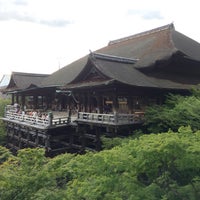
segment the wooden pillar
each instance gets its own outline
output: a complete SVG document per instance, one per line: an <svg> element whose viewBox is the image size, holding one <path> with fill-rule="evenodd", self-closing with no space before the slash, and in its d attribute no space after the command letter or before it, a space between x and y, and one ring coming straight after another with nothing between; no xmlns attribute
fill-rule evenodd
<svg viewBox="0 0 200 200"><path fill-rule="evenodd" d="M101 149L101 144L100 135L100 131L99 127L96 127L96 131L95 129L96 135L95 146L95 150L98 151L102 150Z"/></svg>
<svg viewBox="0 0 200 200"><path fill-rule="evenodd" d="M48 114L48 125L51 126L52 126L53 118L53 114L54 113L50 112Z"/></svg>
<svg viewBox="0 0 200 200"><path fill-rule="evenodd" d="M101 95L97 95L96 99L97 97L97 106L99 110L100 113L103 113L103 97Z"/></svg>
<svg viewBox="0 0 200 200"><path fill-rule="evenodd" d="M82 112L87 112L87 96L85 95L83 95L83 108Z"/></svg>
<svg viewBox="0 0 200 200"><path fill-rule="evenodd" d="M45 147L46 151L49 151L50 149L50 135L47 135L45 139Z"/></svg>
<svg viewBox="0 0 200 200"><path fill-rule="evenodd" d="M12 105L14 105L15 101L15 96L16 95L12 94Z"/></svg>
<svg viewBox="0 0 200 200"><path fill-rule="evenodd" d="M21 105L23 110L24 110L25 104L25 96L26 95L22 94L21 99Z"/></svg>
<svg viewBox="0 0 200 200"><path fill-rule="evenodd" d="M113 106L113 112L118 112L119 106L118 102L118 98L117 94L115 94L112 96Z"/></svg>
<svg viewBox="0 0 200 200"><path fill-rule="evenodd" d="M39 141L39 137L38 132L39 131L35 130L36 132L35 145L37 147L38 147Z"/></svg>
<svg viewBox="0 0 200 200"><path fill-rule="evenodd" d="M17 93L16 96L16 103L19 103L19 97Z"/></svg>
<svg viewBox="0 0 200 200"><path fill-rule="evenodd" d="M86 130L82 130L80 133L81 147L81 151L84 151L85 149L86 142L85 135Z"/></svg>
<svg viewBox="0 0 200 200"><path fill-rule="evenodd" d="M18 138L19 144L18 142L19 148L20 150L22 147L22 134L20 130L20 125L19 127Z"/></svg>
<svg viewBox="0 0 200 200"><path fill-rule="evenodd" d="M26 135L27 133L27 146L29 146L30 139L30 135L29 128L27 126L25 133Z"/></svg>
<svg viewBox="0 0 200 200"><path fill-rule="evenodd" d="M90 93L87 93L87 111L85 112L91 112L91 98Z"/></svg>
<svg viewBox="0 0 200 200"><path fill-rule="evenodd" d="M127 100L128 102L127 101L128 105L129 114L132 114L133 112L133 100L132 96L128 96Z"/></svg>
<svg viewBox="0 0 200 200"><path fill-rule="evenodd" d="M35 110L38 106L38 96L34 95L33 98L33 107Z"/></svg>
<svg viewBox="0 0 200 200"><path fill-rule="evenodd" d="M74 142L74 138L73 131L71 131L69 137L69 145L71 149L72 147Z"/></svg>

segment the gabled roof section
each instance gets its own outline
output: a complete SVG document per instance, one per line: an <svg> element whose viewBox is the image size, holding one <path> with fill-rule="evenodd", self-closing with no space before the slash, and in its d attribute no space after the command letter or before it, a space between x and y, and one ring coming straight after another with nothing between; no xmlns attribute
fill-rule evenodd
<svg viewBox="0 0 200 200"><path fill-rule="evenodd" d="M189 88L189 85L180 84L170 80L164 80L156 78L149 77L141 72L141 71L134 67L137 61L136 59L131 59L123 57L118 57L104 54L104 55L96 53L91 53L89 56L88 61L84 68L81 72L73 81L68 84L66 84L64 88L81 88L94 87L98 87L102 85L107 85L115 83L119 83L137 87L159 88L182 89ZM85 77L91 77L87 74L90 74L91 70L96 71L104 78L100 79L85 79ZM113 60L114 57L114 62Z"/></svg>
<svg viewBox="0 0 200 200"><path fill-rule="evenodd" d="M40 87L60 87L65 85L72 81L82 70L85 66L87 62L88 58L88 56L86 56L84 57L79 59L64 67L50 75L48 78L44 79L40 85Z"/></svg>
<svg viewBox="0 0 200 200"><path fill-rule="evenodd" d="M184 55L188 56L192 59L200 60L200 54L197 52L200 52L200 44L197 42L191 39L176 31L173 24L168 24L168 25L157 28L137 34L119 39L115 40L109 42L108 46L98 50L98 53L110 54L116 56L120 56L130 58L137 58L138 62L134 66L139 69L147 68L151 67L160 61L167 60L172 56L178 52L182 52Z"/></svg>
<svg viewBox="0 0 200 200"><path fill-rule="evenodd" d="M98 70L103 74L108 77L112 80L112 82L109 83L113 83L113 81L128 85L139 87L161 88L179 89L183 89L190 88L190 85L185 84L181 84L174 81L161 79L157 78L149 77L136 68L134 67L137 62L133 63L125 62L119 62L113 63L110 59L110 61L106 59L100 59L97 57L92 57L93 61L93 62Z"/></svg>
<svg viewBox="0 0 200 200"><path fill-rule="evenodd" d="M26 89L31 87L35 87L39 86L43 79L49 76L50 75L44 74L27 73L21 72L12 72L9 84L7 86L5 89L6 91L21 90Z"/></svg>
<svg viewBox="0 0 200 200"><path fill-rule="evenodd" d="M94 81L96 82L108 80L114 78L111 74L107 73L111 70L109 69L113 70L113 66L116 66L114 70L115 71L117 70L117 66L120 65L131 65L136 63L137 61L137 59L133 59L122 57L105 54L95 53L96 52L91 52L88 57L87 63L77 76L69 83L72 84L77 83L90 82ZM105 67L105 69L102 68L101 63L107 62L108 63Z"/></svg>

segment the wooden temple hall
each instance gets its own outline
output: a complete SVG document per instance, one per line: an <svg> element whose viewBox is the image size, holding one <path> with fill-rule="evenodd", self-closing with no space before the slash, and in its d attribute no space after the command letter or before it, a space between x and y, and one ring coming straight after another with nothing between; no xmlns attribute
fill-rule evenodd
<svg viewBox="0 0 200 200"><path fill-rule="evenodd" d="M90 149L99 151L101 148L101 135L113 136L133 133L135 127L138 126L144 122L145 108L153 104L162 104L167 93L189 94L191 88L197 86L200 82L200 44L175 30L173 23L144 32L108 42L108 45L85 56L49 75L13 72L9 83L3 92L12 95L12 105L8 105L5 110L5 115L3 118L7 128L7 144L9 148L15 151L22 148L31 147L42 147L46 149L47 155L54 155L63 152L80 152Z"/></svg>

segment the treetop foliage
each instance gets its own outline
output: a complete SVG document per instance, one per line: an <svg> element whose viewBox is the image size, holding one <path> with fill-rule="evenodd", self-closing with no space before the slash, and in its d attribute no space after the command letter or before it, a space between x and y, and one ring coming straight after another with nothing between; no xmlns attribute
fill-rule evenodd
<svg viewBox="0 0 200 200"><path fill-rule="evenodd" d="M17 156L9 156L1 151L5 158L0 166L0 195L2 200L12 199L21 200L35 199L39 200L50 199L61 199L80 200L85 199L89 200L100 199L118 200L137 199L150 199L154 200L159 199L168 199L172 200L187 199L192 199L196 200L200 198L200 156L200 148L199 144L200 140L200 131L194 132L189 126L179 128L178 132L169 131L164 133L145 135L132 139L110 149L95 153L89 152L84 155L66 154L59 155L53 158L45 158L43 149L28 149L20 150Z"/></svg>
<svg viewBox="0 0 200 200"><path fill-rule="evenodd" d="M6 136L5 126L2 120L0 119L0 145L4 145L5 143L5 134ZM3 117L4 115L5 106L9 104L10 104L10 99L0 99L0 118Z"/></svg>
<svg viewBox="0 0 200 200"><path fill-rule="evenodd" d="M168 95L167 99L164 105L160 105L152 106L147 109L145 113L145 125L147 128L149 132L155 133L168 131L170 129L176 131L177 131L180 126L190 126L194 130L200 130L200 122L199 124L200 118L200 94L199 90L193 90L194 95L185 97L178 95Z"/></svg>

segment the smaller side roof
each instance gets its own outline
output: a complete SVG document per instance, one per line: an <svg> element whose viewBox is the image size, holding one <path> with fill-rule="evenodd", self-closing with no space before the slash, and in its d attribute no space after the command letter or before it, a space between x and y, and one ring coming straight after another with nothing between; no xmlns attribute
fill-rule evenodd
<svg viewBox="0 0 200 200"><path fill-rule="evenodd" d="M30 87L38 87L40 83L41 83L43 79L49 76L48 74L38 74L34 73L16 72L12 72L9 83L5 89L6 91L21 90L26 89Z"/></svg>
<svg viewBox="0 0 200 200"><path fill-rule="evenodd" d="M125 62L117 62L113 63L111 60L99 58L99 57L92 56L93 62L98 69L105 75L113 80L126 84L133 86L142 87L160 88L173 89L188 89L192 87L192 85L187 84L183 84L173 81L169 79L162 79L151 77L141 72L141 71L134 67L134 66L137 62L133 63ZM127 61L129 60L127 57ZM123 59L126 60L126 58Z"/></svg>
<svg viewBox="0 0 200 200"><path fill-rule="evenodd" d="M173 81L169 79L161 79L153 77L149 77L133 66L137 63L137 59L127 58L123 57L119 57L105 54L91 53L88 59L92 62L89 62L76 78L70 83L66 84L64 88L79 88L94 87L92 86L98 87L101 85L106 85L116 83L126 84L127 85L137 87L155 88L170 89L183 89L183 90L191 88L192 86L188 84L181 84L177 82ZM98 81L84 80L85 73L89 73L94 66L100 74L107 78Z"/></svg>

